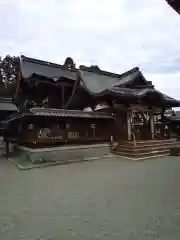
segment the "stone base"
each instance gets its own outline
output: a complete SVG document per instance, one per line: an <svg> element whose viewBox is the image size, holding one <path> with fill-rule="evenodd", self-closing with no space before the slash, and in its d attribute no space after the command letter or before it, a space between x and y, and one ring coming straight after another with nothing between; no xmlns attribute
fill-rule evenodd
<svg viewBox="0 0 180 240"><path fill-rule="evenodd" d="M71 146L67 146L39 149L33 149L21 146L18 147L18 150L16 156L11 157L10 160L16 163L17 166L22 169L27 169L35 167L44 166L54 165L68 163L76 162L80 162L99 159L104 158L108 158L112 156L114 156L110 154L109 148L109 144L95 144L91 145Z"/></svg>

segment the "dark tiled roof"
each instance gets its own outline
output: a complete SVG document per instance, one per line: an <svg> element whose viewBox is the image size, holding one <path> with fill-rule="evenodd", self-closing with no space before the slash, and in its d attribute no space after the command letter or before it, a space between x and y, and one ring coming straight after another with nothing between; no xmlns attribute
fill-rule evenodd
<svg viewBox="0 0 180 240"><path fill-rule="evenodd" d="M26 118L30 116L45 117L53 117L70 118L74 118L93 119L107 119L112 120L114 119L113 116L106 115L105 113L99 112L89 112L70 110L54 109L40 108L34 108L30 109L29 113L19 113L15 114L8 119L2 122L7 124L21 119L24 118Z"/></svg>
<svg viewBox="0 0 180 240"><path fill-rule="evenodd" d="M168 100L169 101L174 101L175 99L165 94L163 94L164 99Z"/></svg>
<svg viewBox="0 0 180 240"><path fill-rule="evenodd" d="M59 78L64 77L69 79L76 80L81 79L80 84L82 88L91 95L96 97L100 96L111 95L116 94L116 96L125 97L131 97L140 99L146 96L155 96L159 95L164 102L173 106L180 106L180 102L156 90L152 87L153 88L134 89L128 88L128 85L133 83L136 79L141 78L145 82L149 83L144 77L138 67L134 68L122 74L117 74L101 70L96 67L92 67L80 66L80 70L74 70L66 69L61 65L25 57L26 56L21 56L21 68L22 74L24 78L28 78L35 75L38 76L42 76L50 79L56 82ZM77 88L79 84L79 80L78 83L75 88Z"/></svg>
<svg viewBox="0 0 180 240"><path fill-rule="evenodd" d="M167 95L163 93L162 94L165 102L169 103L172 107L179 107L180 105L180 100L175 99L171 97L170 97Z"/></svg>
<svg viewBox="0 0 180 240"><path fill-rule="evenodd" d="M106 90L100 94L108 95L106 94L111 94L111 95L115 94L119 96L126 97L131 97L135 99L141 99L145 97L150 97L152 98L156 96L156 97L160 97L158 98L162 100L161 101L174 106L180 106L180 101L179 101L168 96L153 88L134 89L126 88L122 88L118 86L115 86L111 88Z"/></svg>
<svg viewBox="0 0 180 240"><path fill-rule="evenodd" d="M48 78L53 79L51 80L57 81L60 77L64 77L69 79L76 80L76 75L77 71L75 70L66 69L61 65L43 61L23 56L20 57L21 61L21 69L22 75L24 78L28 78L33 76L34 75L42 76Z"/></svg>
<svg viewBox="0 0 180 240"><path fill-rule="evenodd" d="M90 93L95 94L101 93L103 91L117 85L123 87L127 84L131 83L132 82L138 77L141 75L142 77L142 75L138 68L135 68L123 74L119 75L120 74L115 74L103 71L97 72L91 72L87 70L89 68L81 67L80 68L82 83L82 84Z"/></svg>
<svg viewBox="0 0 180 240"><path fill-rule="evenodd" d="M93 73L97 73L99 75L107 76L117 78L125 77L125 76L130 74L134 72L138 72L140 70L138 69L140 68L136 67L130 70L125 72L122 74L114 73L99 69L98 67L98 69L93 67L87 67L83 65L80 65L79 69L82 71L85 71Z"/></svg>
<svg viewBox="0 0 180 240"><path fill-rule="evenodd" d="M155 89L154 89L153 85L151 88L145 86L145 88L138 89L134 89L127 87L127 84L133 83L133 81L134 81L139 77L143 78L144 81L147 82L143 75L139 70L138 68L135 68L125 73L120 75L102 71L100 70L92 72L91 69L87 68L83 66L83 67L80 68L80 73L83 87L92 95L96 96L115 95L121 97L128 97L132 98L141 99L147 96L157 96L168 105L176 107L176 106L180 106L180 101L179 101L168 96Z"/></svg>
<svg viewBox="0 0 180 240"><path fill-rule="evenodd" d="M57 109L39 108L32 108L31 110L30 108L30 113L37 116L43 116L60 117L64 117L81 118L108 118L112 119L114 117L110 116L109 116L104 113L92 112L88 112L73 110Z"/></svg>
<svg viewBox="0 0 180 240"><path fill-rule="evenodd" d="M155 95L160 94L154 89L147 88L139 89L134 89L126 88L122 88L118 86L115 86L111 88L107 90L107 91L118 94L124 96L128 96L126 97L130 96L138 98L141 98L148 95L149 94L157 94Z"/></svg>

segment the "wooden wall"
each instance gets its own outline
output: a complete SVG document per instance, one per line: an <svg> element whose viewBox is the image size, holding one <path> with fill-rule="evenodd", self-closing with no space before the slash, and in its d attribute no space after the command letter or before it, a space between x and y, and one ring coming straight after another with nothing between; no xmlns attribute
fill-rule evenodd
<svg viewBox="0 0 180 240"><path fill-rule="evenodd" d="M62 145L67 144L84 144L92 142L109 142L113 133L114 129L114 122L110 119L89 119L65 118L63 119L47 117L34 119L30 118L25 121L14 126L15 132L11 134L10 138L12 138L18 142L22 144L38 144L38 143L51 145L56 144Z"/></svg>

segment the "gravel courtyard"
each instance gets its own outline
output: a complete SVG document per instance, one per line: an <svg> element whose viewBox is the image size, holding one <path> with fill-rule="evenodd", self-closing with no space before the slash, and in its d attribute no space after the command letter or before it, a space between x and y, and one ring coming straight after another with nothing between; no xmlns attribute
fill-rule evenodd
<svg viewBox="0 0 180 240"><path fill-rule="evenodd" d="M164 157L166 158L156 159L138 162L124 161L116 158L91 162L81 163L37 169L26 171L20 171L12 163L0 158L0 240L17 240L44 239L48 240L85 239L94 240L92 239L143 240L180 240L180 158L176 157Z"/></svg>

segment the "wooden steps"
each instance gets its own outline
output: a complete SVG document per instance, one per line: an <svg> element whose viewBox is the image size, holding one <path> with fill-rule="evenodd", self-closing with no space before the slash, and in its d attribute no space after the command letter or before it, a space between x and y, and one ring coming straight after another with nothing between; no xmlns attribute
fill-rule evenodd
<svg viewBox="0 0 180 240"><path fill-rule="evenodd" d="M169 139L167 140L150 140L131 142L133 141L124 141L117 144L116 147L112 149L112 153L128 158L134 159L135 160L148 158L168 155L170 154L170 150L174 147L179 147L180 149L180 142L175 139Z"/></svg>

